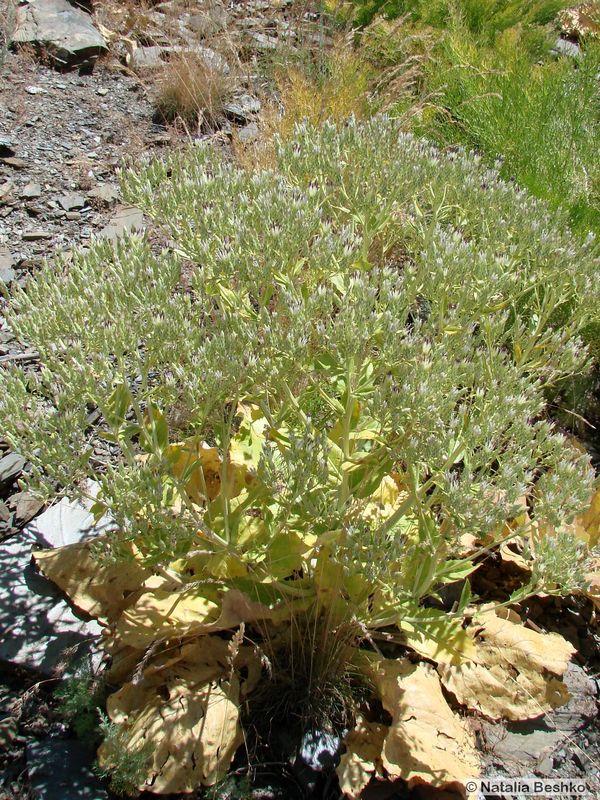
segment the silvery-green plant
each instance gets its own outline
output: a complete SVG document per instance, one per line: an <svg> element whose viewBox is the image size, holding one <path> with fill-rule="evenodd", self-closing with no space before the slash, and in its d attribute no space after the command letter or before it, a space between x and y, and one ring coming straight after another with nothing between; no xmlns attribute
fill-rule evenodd
<svg viewBox="0 0 600 800"><path fill-rule="evenodd" d="M397 130L392 120L380 116L366 123L298 127L293 141L279 142L277 171L244 172L205 145L123 172L123 193L162 229L171 244L158 254L144 238L126 238L115 247L98 242L68 265L45 268L11 299L8 320L15 333L40 351L41 369L31 372L14 366L0 374L2 427L10 442L31 459L38 483L69 485L90 474L101 482L99 510L109 510L149 564L164 565L195 551L199 531L207 551L242 563L246 578L210 561L205 577L264 594L266 584L281 597L310 598L312 575L321 598L324 560L334 560L339 581L358 576L349 595L360 630L410 621L411 626L439 625L439 612L421 606L441 585L465 577L474 567L474 558L460 555L461 534L500 539L527 495L538 525L559 526L579 510L589 496L592 475L588 460L547 420L545 392L550 385L584 368L587 356L578 336L598 301L596 243L573 241L564 217L504 181L464 151L446 154ZM185 490L200 462L177 471L170 442L199 436L222 453L220 485L230 486L232 445L241 434L239 407L253 407L268 429L254 462L257 486L240 499L224 492L205 509ZM540 554L534 578L521 592L568 590L582 581L586 556L566 532ZM390 507L372 498L393 479L401 494ZM110 444L112 458L99 465L93 449L99 435ZM89 422L93 410L101 411L100 424Z"/></svg>

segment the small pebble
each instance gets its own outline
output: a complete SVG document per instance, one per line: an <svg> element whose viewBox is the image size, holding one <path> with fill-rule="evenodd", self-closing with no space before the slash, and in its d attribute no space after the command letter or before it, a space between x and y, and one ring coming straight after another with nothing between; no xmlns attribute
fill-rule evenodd
<svg viewBox="0 0 600 800"><path fill-rule="evenodd" d="M33 230L24 232L22 235L23 240L28 241L34 241L39 240L48 239L52 238L52 233L48 231L39 229L35 229Z"/></svg>

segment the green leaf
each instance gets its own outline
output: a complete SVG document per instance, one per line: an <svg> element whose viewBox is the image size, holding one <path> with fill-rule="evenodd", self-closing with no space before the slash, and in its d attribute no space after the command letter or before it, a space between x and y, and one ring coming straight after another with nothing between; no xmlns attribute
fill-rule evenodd
<svg viewBox="0 0 600 800"><path fill-rule="evenodd" d="M118 383L109 397L103 409L103 416L111 427L118 428L125 422L125 416L131 405L132 401L132 397L129 387L124 383Z"/></svg>

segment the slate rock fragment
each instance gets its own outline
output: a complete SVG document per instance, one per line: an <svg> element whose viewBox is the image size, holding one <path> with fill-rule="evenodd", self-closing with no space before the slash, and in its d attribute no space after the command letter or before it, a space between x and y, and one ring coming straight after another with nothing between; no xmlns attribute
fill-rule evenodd
<svg viewBox="0 0 600 800"><path fill-rule="evenodd" d="M26 462L24 458L18 453L11 452L4 456L0 461L0 486L10 485L21 473Z"/></svg>
<svg viewBox="0 0 600 800"><path fill-rule="evenodd" d="M68 66L95 58L107 50L107 45L103 37L93 24L89 15L66 0L33 0L27 4L16 8L16 27L12 38L13 46L27 44L43 48L53 57L59 66Z"/></svg>

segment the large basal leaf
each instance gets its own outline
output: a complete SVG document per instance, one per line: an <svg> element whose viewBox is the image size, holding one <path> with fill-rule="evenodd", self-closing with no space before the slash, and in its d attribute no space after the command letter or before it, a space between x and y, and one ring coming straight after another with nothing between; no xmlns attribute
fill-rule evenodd
<svg viewBox="0 0 600 800"><path fill-rule="evenodd" d="M344 741L346 752L341 756L337 771L341 790L345 797L358 798L373 776L382 776L383 772L382 763L382 752L385 739L389 732L389 727L383 724L366 720L362 717L358 717L355 726L347 735Z"/></svg>
<svg viewBox="0 0 600 800"><path fill-rule="evenodd" d="M211 786L225 774L242 739L239 717L239 683L230 663L231 655L228 642L214 637L203 637L201 641L183 648L175 648L144 669L141 679L127 683L117 692L108 698L107 709L110 719L122 728L128 748L134 754L150 743L146 780L139 785L140 791L146 790L157 794L190 793L200 786ZM101 766L110 765L111 753L106 744L99 748L98 757Z"/></svg>
<svg viewBox="0 0 600 800"><path fill-rule="evenodd" d="M414 664L406 660L384 660L374 663L372 670L372 679L380 695L384 709L392 716L392 721L384 741L381 760L388 777L405 779L411 787L419 783L427 783L439 788L453 788L464 794L464 783L479 774L480 766L473 734L468 724L451 709L444 697L438 675L433 667L426 663Z"/></svg>
<svg viewBox="0 0 600 800"><path fill-rule="evenodd" d="M152 574L135 560L132 553L129 559L122 559L117 562L101 561L96 557L91 542L82 542L55 548L33 552L34 560L41 573L56 584L69 598L75 606L103 622L111 622L118 618L122 611L134 602L141 592L144 582ZM97 547L101 545L101 538L97 536L93 543Z"/></svg>
<svg viewBox="0 0 600 800"><path fill-rule="evenodd" d="M204 634L233 628L242 623L270 618L272 612L268 607L250 600L241 592L235 589L223 591L214 586L204 585L178 591L156 589L142 594L134 605L126 609L115 625L115 640L120 647L144 648L156 639Z"/></svg>
<svg viewBox="0 0 600 800"><path fill-rule="evenodd" d="M468 631L475 644L475 656L470 660L459 664L439 663L438 668L443 684L461 704L492 719L522 720L536 717L567 702L570 695L560 679L575 649L561 636L553 633L541 634L524 627L514 612L501 616L492 609L478 614Z"/></svg>

